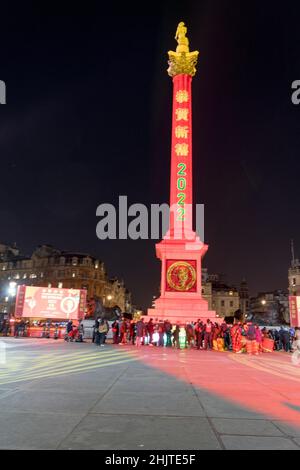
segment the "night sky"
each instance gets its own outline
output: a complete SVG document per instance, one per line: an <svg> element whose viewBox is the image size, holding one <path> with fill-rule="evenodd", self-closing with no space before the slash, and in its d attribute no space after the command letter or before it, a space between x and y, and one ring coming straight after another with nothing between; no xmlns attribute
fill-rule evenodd
<svg viewBox="0 0 300 470"><path fill-rule="evenodd" d="M251 293L287 287L287 270L290 264L290 240L294 237L296 253L300 256L299 182L300 160L300 107L291 103L291 83L300 78L300 2L289 2L204 0L195 2L163 2L143 15L138 11L113 7L108 10L94 6L84 12L76 11L46 12L33 5L15 14L1 15L0 45L0 78L7 84L7 105L0 107L0 144L1 166L0 203L0 241L8 243L16 242L25 254L30 254L36 245L47 243L61 249L92 253L105 262L110 276L121 277L132 292L134 302L144 307L150 306L152 295L157 294L160 280L160 263L155 256L155 241L99 241L96 237L96 208L101 202L116 203L119 195L127 195L129 204L139 202L146 204L168 202L169 194L172 83L167 74L167 51L176 48L174 37L178 21L186 21L191 50L200 50L198 72L193 82L193 149L195 202L205 203L205 240L210 246L204 262L209 271L226 273L228 282L238 285L243 277L247 279Z"/></svg>

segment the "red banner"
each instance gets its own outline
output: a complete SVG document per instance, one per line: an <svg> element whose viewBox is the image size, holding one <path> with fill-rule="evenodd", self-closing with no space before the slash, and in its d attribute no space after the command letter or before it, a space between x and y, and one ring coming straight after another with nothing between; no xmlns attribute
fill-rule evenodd
<svg viewBox="0 0 300 470"><path fill-rule="evenodd" d="M23 310L25 298L25 294L26 286L24 285L20 285L22 286L18 286L16 298L15 311L15 317L18 318L22 317Z"/></svg>
<svg viewBox="0 0 300 470"><path fill-rule="evenodd" d="M18 318L22 317L33 318L60 319L82 319L84 316L86 304L86 290L72 289L66 289L39 287L33 286L19 286L18 288L16 301L15 316Z"/></svg>
<svg viewBox="0 0 300 470"><path fill-rule="evenodd" d="M300 325L300 297L298 296L290 296L289 299L290 320L290 323L292 327L299 327Z"/></svg>

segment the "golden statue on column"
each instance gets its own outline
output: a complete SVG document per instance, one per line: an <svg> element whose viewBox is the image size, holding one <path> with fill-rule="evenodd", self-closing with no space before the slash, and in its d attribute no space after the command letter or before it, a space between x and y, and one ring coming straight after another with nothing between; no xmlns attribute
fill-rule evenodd
<svg viewBox="0 0 300 470"><path fill-rule="evenodd" d="M178 53L184 52L187 53L189 52L189 41L187 37L186 38L187 30L187 29L184 22L180 22L177 28L175 39L178 43L178 45L176 51Z"/></svg>
<svg viewBox="0 0 300 470"><path fill-rule="evenodd" d="M193 76L196 74L196 66L198 58L199 52L197 51L189 52L189 41L186 35L187 33L187 28L184 22L180 22L177 28L175 38L178 44L176 51L177 52L171 51L168 52L169 58L169 65L168 74L172 77L181 74L187 74Z"/></svg>

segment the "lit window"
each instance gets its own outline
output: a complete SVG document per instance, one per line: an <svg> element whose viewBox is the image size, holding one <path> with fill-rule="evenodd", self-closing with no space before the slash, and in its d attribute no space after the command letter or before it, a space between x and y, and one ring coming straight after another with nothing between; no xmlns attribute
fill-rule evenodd
<svg viewBox="0 0 300 470"><path fill-rule="evenodd" d="M73 272L72 275L73 279L76 275L75 272Z"/></svg>
<svg viewBox="0 0 300 470"><path fill-rule="evenodd" d="M48 283L48 288L51 288L52 286L52 284L50 283Z"/></svg>
<svg viewBox="0 0 300 470"><path fill-rule="evenodd" d="M63 288L63 283L61 282L58 283L58 288Z"/></svg>

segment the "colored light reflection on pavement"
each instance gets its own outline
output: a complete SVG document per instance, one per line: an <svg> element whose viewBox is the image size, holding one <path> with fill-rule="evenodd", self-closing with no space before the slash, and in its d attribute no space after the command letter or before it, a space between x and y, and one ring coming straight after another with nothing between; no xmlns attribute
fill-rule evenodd
<svg viewBox="0 0 300 470"><path fill-rule="evenodd" d="M262 418L283 420L300 428L300 366L293 365L289 354L279 352L270 354L265 353L258 356L238 355L231 353L223 353L208 351L163 349L144 347L139 350L141 360L148 366L156 368L182 381L192 384L195 390L206 392L251 412L263 415Z"/></svg>
<svg viewBox="0 0 300 470"><path fill-rule="evenodd" d="M37 340L35 341L25 340L21 342L11 340L7 341L7 363L0 366L0 385L27 382L73 375L80 375L91 371L101 377L101 371L121 367L125 376L135 379L136 364L145 365L145 370L150 368L164 374L169 378L173 378L192 387L194 393L209 409L207 417L243 418L262 420L266 419L285 423L296 430L296 436L300 435L300 367L292 364L290 354L282 353L262 354L257 357L244 354L222 353L216 352L143 346L139 348L132 346L108 346L102 350L90 344L65 344L61 342ZM159 374L157 380L157 395L160 391ZM127 367L130 367L130 372L126 373ZM137 380L137 393L139 385Z"/></svg>
<svg viewBox="0 0 300 470"><path fill-rule="evenodd" d="M35 344L36 354L28 360L28 356L24 357L22 351L13 354L13 358L11 360L9 353L7 355L8 359L6 364L0 366L0 387L5 384L16 383L33 380L61 376L65 376L100 369L103 367L111 367L121 364L125 364L136 360L136 355L134 351L127 352L110 349L101 352L100 357L98 348L93 351L82 349L67 353L62 354L54 348L50 349L46 354L39 354L38 349L38 343ZM45 346L45 342L41 341L41 346ZM28 343L31 348L33 343Z"/></svg>

